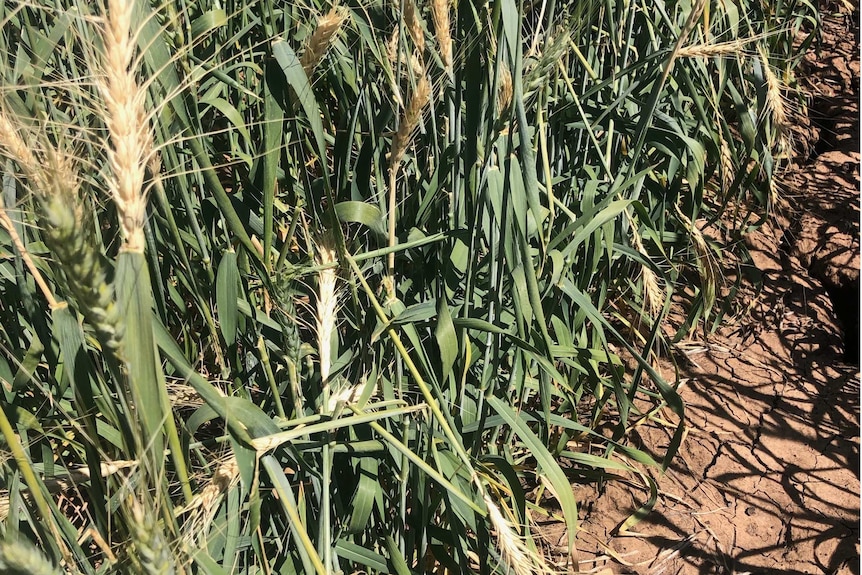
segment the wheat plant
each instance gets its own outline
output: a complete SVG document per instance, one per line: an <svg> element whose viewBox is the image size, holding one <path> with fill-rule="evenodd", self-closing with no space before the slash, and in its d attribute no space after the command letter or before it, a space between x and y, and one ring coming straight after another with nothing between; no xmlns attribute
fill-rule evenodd
<svg viewBox="0 0 862 575"><path fill-rule="evenodd" d="M648 3L403 0L398 2L105 0L1 1L0 171L0 437L0 566L15 573L553 573L574 569L580 507L571 483L636 476L653 488L685 436L685 410L675 385L655 368L664 341L718 326L733 303L717 262L727 254L744 263L742 235L766 219L774 204L774 179L792 143L793 69L816 32L817 16L805 2L690 2ZM672 439L665 454L650 455L627 442L629 428L661 408ZM552 517L565 525L562 551L536 536L536 522ZM655 502L647 498L621 529L630 529ZM684 311L681 326L665 322L672 305Z"/></svg>

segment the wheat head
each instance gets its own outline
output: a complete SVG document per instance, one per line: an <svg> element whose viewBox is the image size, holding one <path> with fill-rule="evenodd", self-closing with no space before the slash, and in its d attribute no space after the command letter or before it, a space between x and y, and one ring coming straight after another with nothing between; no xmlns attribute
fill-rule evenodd
<svg viewBox="0 0 862 575"><path fill-rule="evenodd" d="M52 183L53 192L41 194L41 219L43 223L43 239L55 256L67 278L68 287L87 323L93 327L101 344L115 353L119 350L122 333L122 326L112 287L108 280L101 249L79 195L78 179L68 156L58 150L47 152L45 180Z"/></svg>
<svg viewBox="0 0 862 575"><path fill-rule="evenodd" d="M338 307L337 284L337 271L334 265L337 261L335 246L335 240L331 231L327 231L317 240L315 259L317 264L324 267L318 273L318 290L316 306L316 327L321 380L324 387L324 405L328 405L332 359L331 341L336 332Z"/></svg>
<svg viewBox="0 0 862 575"><path fill-rule="evenodd" d="M33 546L11 539L0 540L0 573L11 575L58 575L61 571L56 568Z"/></svg>
<svg viewBox="0 0 862 575"><path fill-rule="evenodd" d="M421 18L417 12L417 8L413 0L404 0L404 9L403 18L405 26L416 47L421 53L424 49L425 41L424 31L421 22Z"/></svg>
<svg viewBox="0 0 862 575"><path fill-rule="evenodd" d="M50 187L46 181L44 168L36 155L21 134L18 128L9 118L6 114L0 111L0 151L19 165L28 180L36 191ZM60 304L55 298L50 288L32 259L12 220L9 216L0 197L0 225L9 233L11 240L23 262L30 272L47 301L51 309L56 309Z"/></svg>
<svg viewBox="0 0 862 575"><path fill-rule="evenodd" d="M659 286L658 280L654 271L647 265L641 265L641 272L644 309L649 313L652 318L656 318L663 306L662 290ZM646 260L651 259L645 248L637 229L633 227L632 241L635 248Z"/></svg>
<svg viewBox="0 0 862 575"><path fill-rule="evenodd" d="M490 521L496 535L497 547L503 560L515 575L550 575L554 573L541 556L529 549L522 538L516 533L512 525L503 515L499 507L487 492L483 496L488 512Z"/></svg>
<svg viewBox="0 0 862 575"><path fill-rule="evenodd" d="M720 143L720 156L721 182L722 188L726 193L730 188L736 175L736 171L733 160L732 152L727 139L722 136Z"/></svg>
<svg viewBox="0 0 862 575"><path fill-rule="evenodd" d="M146 167L153 152L153 139L145 106L146 91L137 81L134 67L137 63L135 33L132 27L134 0L108 0L103 26L104 47L102 57L102 75L97 83L104 104L102 115L108 132L110 143L107 151L111 174L109 181L111 195L117 207L125 240L124 249L131 251L144 251L144 227L147 200L144 185Z"/></svg>
<svg viewBox="0 0 862 575"><path fill-rule="evenodd" d="M427 77L424 73L420 78L400 122L398 130L392 142L389 161L391 170L399 166L413 133L418 126L422 113L430 98L431 85Z"/></svg>
<svg viewBox="0 0 862 575"><path fill-rule="evenodd" d="M766 109L771 114L773 125L778 138L776 147L779 154L788 155L792 153L791 128L788 114L783 97L784 86L771 67L767 54L761 45L759 50L764 72L767 90L766 95Z"/></svg>
<svg viewBox="0 0 862 575"><path fill-rule="evenodd" d="M39 163L33 151L21 134L19 128L4 112L0 111L0 149L4 150L6 155L17 163L21 168L27 178L36 180L40 175ZM35 187L39 188L43 187L41 181L34 181Z"/></svg>
<svg viewBox="0 0 862 575"><path fill-rule="evenodd" d="M341 9L333 7L328 13L320 17L301 57L300 62L307 76L310 78L314 70L326 53L331 44L347 17L347 13Z"/></svg>
<svg viewBox="0 0 862 575"><path fill-rule="evenodd" d="M713 253L708 245L702 232L695 223L682 212L679 207L675 206L677 215L688 231L693 251L697 260L697 267L701 282L701 290L703 294L704 316L708 317L714 304L718 285L723 280Z"/></svg>
<svg viewBox="0 0 862 575"><path fill-rule="evenodd" d="M434 25L437 42L441 57L447 72L451 73L453 62L452 49L451 26L448 0L431 0L431 8L432 20Z"/></svg>
<svg viewBox="0 0 862 575"><path fill-rule="evenodd" d="M501 113L508 110L512 102L513 94L513 81L511 72L507 64L503 64L500 75L498 92L497 97L497 101L498 111Z"/></svg>
<svg viewBox="0 0 862 575"><path fill-rule="evenodd" d="M210 523L217 510L222 495L239 481L239 466L235 457L231 455L219 465L207 484L187 505L174 511L177 516L185 514L190 514L183 523L183 539L187 546L198 546L206 543L200 539L207 532L206 525Z"/></svg>
<svg viewBox="0 0 862 575"><path fill-rule="evenodd" d="M146 509L144 505L133 496L129 496L126 503L128 514L127 515L132 547L134 552L130 553L130 557L141 575L175 575L184 571L171 550L164 532L157 521L157 514L151 509Z"/></svg>
<svg viewBox="0 0 862 575"><path fill-rule="evenodd" d="M752 39L739 39L727 42L706 44L695 44L681 47L676 56L682 58L708 58L732 55L737 56L743 52L745 47Z"/></svg>
<svg viewBox="0 0 862 575"><path fill-rule="evenodd" d="M396 242L395 229L395 210L397 202L396 186L397 174L404 154L414 131L417 127L423 111L430 98L431 86L426 74L423 73L413 93L402 118L397 131L393 139L389 159L389 204L388 225L389 247L394 246ZM394 251L388 255L388 265L390 281L394 273ZM390 282L389 296L392 297L394 290L394 283Z"/></svg>

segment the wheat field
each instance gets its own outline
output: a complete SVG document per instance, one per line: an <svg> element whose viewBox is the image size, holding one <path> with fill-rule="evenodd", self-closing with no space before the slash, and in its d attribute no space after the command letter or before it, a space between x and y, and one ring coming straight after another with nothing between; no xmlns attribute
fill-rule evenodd
<svg viewBox="0 0 862 575"><path fill-rule="evenodd" d="M203 573L561 573L574 571L579 505L572 482L637 481L652 494L620 529L631 529L655 503L656 482L685 435L685 413L673 369L658 367L675 340L714 329L733 312L734 280L722 276L719 261L737 261L741 276L754 274L740 238L763 222L781 199L775 179L792 146L792 116L806 101L795 89L793 70L817 32L817 10L806 1L727 0L516 2L512 0L419 0L277 3L266 0L149 1L3 0L0 16L0 152L3 181L0 212L0 571L11 573ZM665 454L647 454L628 441L630 428L658 420L672 437ZM559 548L536 536L536 521L559 518L568 528ZM671 327L665 319L675 305L685 320Z"/></svg>

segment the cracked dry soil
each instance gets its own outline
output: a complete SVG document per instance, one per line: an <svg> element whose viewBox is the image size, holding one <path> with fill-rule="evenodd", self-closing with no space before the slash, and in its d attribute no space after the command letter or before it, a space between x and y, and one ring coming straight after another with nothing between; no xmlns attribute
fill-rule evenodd
<svg viewBox="0 0 862 575"><path fill-rule="evenodd" d="M659 481L658 500L653 511L625 537L615 532L623 521L650 497L647 489L632 481L608 481L599 493L576 486L583 505L578 547L580 572L651 574L765 573L798 574L859 574L860 445L859 430L859 42L858 6L821 2L824 31L820 51L809 54L801 72L803 86L814 99L809 108L810 125L800 127L809 148L788 168L782 188L793 207L747 239L755 264L764 276L763 292L750 299L751 311L747 318L720 331L705 343L684 348L689 360L681 393L686 403L687 435L676 459ZM668 429L644 425L631 438L643 449L660 455L671 440Z"/></svg>

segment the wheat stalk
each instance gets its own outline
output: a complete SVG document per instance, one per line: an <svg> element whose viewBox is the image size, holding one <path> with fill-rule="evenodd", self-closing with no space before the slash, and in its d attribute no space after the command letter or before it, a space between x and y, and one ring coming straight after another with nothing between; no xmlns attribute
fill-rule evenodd
<svg viewBox="0 0 862 575"><path fill-rule="evenodd" d="M135 36L132 26L134 0L108 0L103 29L104 42L102 76L97 83L104 102L103 117L111 143L107 152L112 174L109 180L110 191L118 210L125 241L124 249L131 251L143 251L145 241L143 229L146 215L146 194L143 188L146 166L153 152L153 139L145 107L146 91L138 84L134 70L136 49Z"/></svg>
<svg viewBox="0 0 862 575"><path fill-rule="evenodd" d="M314 70L326 53L336 35L347 18L346 12L334 6L328 13L320 17L301 57L300 62L307 76L310 78Z"/></svg>
<svg viewBox="0 0 862 575"><path fill-rule="evenodd" d="M431 0L431 8L432 20L434 25L437 42L442 60L447 72L451 74L453 65L452 48L451 27L448 0Z"/></svg>

